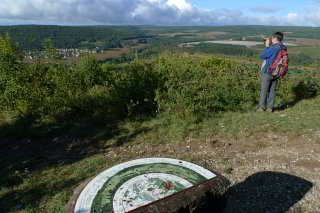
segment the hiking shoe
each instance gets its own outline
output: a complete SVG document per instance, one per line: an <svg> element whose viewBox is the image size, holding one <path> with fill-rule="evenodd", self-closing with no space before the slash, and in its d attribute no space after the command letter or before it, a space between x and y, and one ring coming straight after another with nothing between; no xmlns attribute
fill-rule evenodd
<svg viewBox="0 0 320 213"><path fill-rule="evenodd" d="M264 110L260 108L256 110L258 111L256 112L264 112Z"/></svg>
<svg viewBox="0 0 320 213"><path fill-rule="evenodd" d="M270 113L274 112L273 109L269 108L268 107L267 112L272 112Z"/></svg>

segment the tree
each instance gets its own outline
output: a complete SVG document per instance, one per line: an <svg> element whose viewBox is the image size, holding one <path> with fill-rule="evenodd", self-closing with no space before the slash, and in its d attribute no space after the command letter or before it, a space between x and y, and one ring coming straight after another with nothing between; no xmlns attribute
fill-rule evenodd
<svg viewBox="0 0 320 213"><path fill-rule="evenodd" d="M51 39L45 39L43 43L44 48L45 52L45 56L49 59L56 60L60 59L60 58L59 54L57 50L54 46Z"/></svg>
<svg viewBox="0 0 320 213"><path fill-rule="evenodd" d="M97 84L103 84L104 74L101 67L101 66L93 55L87 54L86 54L82 56L80 64L78 66L78 70L81 75L83 79L83 85L90 87Z"/></svg>
<svg viewBox="0 0 320 213"><path fill-rule="evenodd" d="M17 83L19 80L19 72L23 69L23 65L22 60L23 58L19 51L18 45L14 45L11 40L9 33L5 35L0 37L0 106L5 108L9 108L15 103L16 97L19 92L19 84Z"/></svg>

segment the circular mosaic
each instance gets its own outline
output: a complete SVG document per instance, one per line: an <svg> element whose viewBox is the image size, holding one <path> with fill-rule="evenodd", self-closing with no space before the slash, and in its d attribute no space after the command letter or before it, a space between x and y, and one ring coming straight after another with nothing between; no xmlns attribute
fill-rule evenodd
<svg viewBox="0 0 320 213"><path fill-rule="evenodd" d="M74 213L88 213L92 212L99 213L111 212L120 213L128 212L132 210L171 195L184 189L189 188L204 181L217 176L210 171L192 163L174 159L162 158L145 158L124 163L111 168L98 175L84 188L76 202Z"/></svg>

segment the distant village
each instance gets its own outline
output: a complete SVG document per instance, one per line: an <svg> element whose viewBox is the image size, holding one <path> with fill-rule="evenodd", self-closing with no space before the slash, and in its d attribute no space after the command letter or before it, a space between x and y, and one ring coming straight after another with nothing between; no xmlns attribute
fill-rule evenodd
<svg viewBox="0 0 320 213"><path fill-rule="evenodd" d="M96 53L104 53L104 51L97 47L97 48L89 50L90 49L79 49L75 48L67 49L57 49L57 51L60 57L65 59L68 58L77 58L84 54L91 53L95 54ZM28 59L32 59L40 57L47 58L47 57L44 51L32 52L34 51L26 51L25 53L24 51L24 56Z"/></svg>
<svg viewBox="0 0 320 213"><path fill-rule="evenodd" d="M109 50L105 50L99 47L95 47L97 48L90 49L86 49L72 48L68 49L68 48L57 49L57 51L60 57L65 59L70 58L77 58L84 54L92 53L90 54L102 53L106 52ZM29 60L32 60L36 58L47 58L47 57L44 51L35 51L37 52L29 51L25 51L24 54L25 58ZM148 44L147 39L143 38L139 38L134 40L134 45ZM121 44L119 47L121 48L122 46ZM113 47L116 48L118 48L117 47Z"/></svg>

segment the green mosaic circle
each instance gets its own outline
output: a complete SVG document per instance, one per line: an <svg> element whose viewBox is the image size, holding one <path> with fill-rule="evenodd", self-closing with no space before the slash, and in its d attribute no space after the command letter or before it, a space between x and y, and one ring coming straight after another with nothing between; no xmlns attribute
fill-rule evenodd
<svg viewBox="0 0 320 213"><path fill-rule="evenodd" d="M148 158L128 162L111 168L100 174L87 185L80 195L77 201L74 212L77 213L88 213L92 212L99 213L105 213L109 212L122 213L126 212L155 201L200 183L208 179L215 177L215 174L199 166L183 161L165 158Z"/></svg>
<svg viewBox="0 0 320 213"><path fill-rule="evenodd" d="M109 212L113 212L113 198L116 192L124 183L133 178L140 175L151 173L160 172L166 174L171 174L182 178L194 185L206 180L206 178L195 172L189 169L179 166L168 164L154 164L148 165L137 166L123 170L109 179L104 185L103 187L98 193L94 200L92 207L97 213ZM176 191L181 191L185 187L181 187Z"/></svg>

